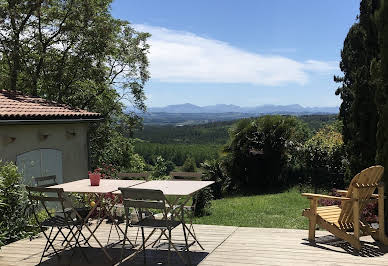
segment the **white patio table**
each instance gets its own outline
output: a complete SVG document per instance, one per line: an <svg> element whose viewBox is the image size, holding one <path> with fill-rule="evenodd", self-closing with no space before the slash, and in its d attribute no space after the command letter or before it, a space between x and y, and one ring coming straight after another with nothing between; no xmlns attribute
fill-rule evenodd
<svg viewBox="0 0 388 266"><path fill-rule="evenodd" d="M175 180L154 180L131 186L131 188L158 190L162 191L166 197L166 202L169 206L169 211L171 214L173 219L178 218L183 224L193 238L195 240L188 246L190 246L196 243L203 249L194 232L188 227L184 221L184 218L179 215L179 208L174 209L174 206L178 205L182 207L197 193L204 188L214 183L214 181L197 181ZM121 195L121 190L119 190L112 193L116 195ZM178 213L175 213L176 210Z"/></svg>
<svg viewBox="0 0 388 266"><path fill-rule="evenodd" d="M145 180L128 180L106 179L100 179L100 186L91 186L89 179L83 179L75 181L52 186L49 188L61 188L67 193L80 193L84 194L91 193L95 195L97 200L92 208L84 220L84 225L88 230L91 234L89 238L93 237L99 245L109 260L112 261L112 257L108 253L105 248L97 238L94 233L100 225L105 217L108 216L115 225L122 233L124 236L124 233L118 225L117 225L110 212L116 202L116 200L108 207L103 204L100 205L105 211L105 215L97 223L93 231L88 225L88 220L94 211L100 204L106 194L111 193L117 191L119 187L131 187L146 182Z"/></svg>

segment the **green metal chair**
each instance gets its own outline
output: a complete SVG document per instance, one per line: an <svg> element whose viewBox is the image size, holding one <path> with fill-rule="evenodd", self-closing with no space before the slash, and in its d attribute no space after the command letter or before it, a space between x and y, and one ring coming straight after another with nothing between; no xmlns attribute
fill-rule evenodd
<svg viewBox="0 0 388 266"><path fill-rule="evenodd" d="M36 177L34 179L36 187L48 187L56 185L58 185L57 181L56 180L56 175L52 175L48 176ZM82 218L85 219L88 213L88 211L85 212L85 208L75 208ZM65 208L64 211L71 215L72 211L72 209L70 208ZM86 238L83 237L86 243L90 246ZM59 207L60 209L60 204L56 204L55 208ZM67 236L67 237L70 236L71 232L69 232ZM65 240L63 240L62 245L65 243ZM59 212L59 215L61 215L61 212Z"/></svg>
<svg viewBox="0 0 388 266"><path fill-rule="evenodd" d="M195 215L196 206L198 201L198 193L197 193L193 196L192 200L192 204L183 206L183 210L185 215L189 220L189 225L188 229L193 235L196 239L196 235L193 224L193 219ZM170 172L170 176L172 180L189 181L187 180L194 181L200 181L202 177L202 173L198 172ZM174 209L179 208L182 206L180 205L176 205L172 208ZM201 249L204 250L203 246L198 242L197 242ZM159 241L162 236L162 233L159 237Z"/></svg>
<svg viewBox="0 0 388 266"><path fill-rule="evenodd" d="M122 194L126 220L125 235L127 235L128 229L130 227L136 227L141 229L142 237L142 245L133 253L124 259L123 257L125 246L125 239L122 248L120 263L134 258L139 253L143 250L144 264L146 264L146 247L152 245L154 242L147 244L151 237L157 230L161 230L162 233L166 238L168 242L168 265L170 265L171 247L175 250L182 261L185 264L191 265L188 242L187 240L186 229L180 221L176 221L173 217L169 220L168 216L169 212L166 202L165 196L162 191L158 190L139 189L131 188L119 188ZM182 224L185 241L185 249L187 257L187 263L174 243L172 242L171 233L172 230ZM156 219L150 216L144 216L144 213L151 211L152 209L163 213L163 219ZM138 216L136 220L131 219L131 209L137 209ZM146 228L153 229L146 239L144 230ZM180 213L183 215L183 208Z"/></svg>
<svg viewBox="0 0 388 266"><path fill-rule="evenodd" d="M88 260L80 245L79 237L81 236L86 239L82 232L83 219L76 211L73 207L64 208L64 203L67 201L64 195L63 189L57 188L31 187L27 186L26 188L28 192L28 197L31 203L33 214L38 225L41 231L47 240L39 263L40 265L44 257L48 257L54 254L60 259L60 253L54 245L54 242L59 235L63 235L65 245L64 250L68 247L78 247L86 260ZM51 212L47 206L48 203L56 203L61 209L54 212ZM38 213L42 210L48 218L45 219L40 219ZM63 229L68 229L69 232L66 236ZM50 247L54 251L48 254ZM71 245L71 243L74 238L75 243ZM73 256L75 251L73 250Z"/></svg>

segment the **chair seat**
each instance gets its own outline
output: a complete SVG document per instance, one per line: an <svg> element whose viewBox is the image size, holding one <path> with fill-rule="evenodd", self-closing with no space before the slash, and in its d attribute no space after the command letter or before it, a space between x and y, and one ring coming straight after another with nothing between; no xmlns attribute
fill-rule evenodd
<svg viewBox="0 0 388 266"><path fill-rule="evenodd" d="M152 214L154 219L161 220L165 219L164 218L164 214L162 213L155 213L157 214ZM167 212L167 218L170 219L172 215L171 215L170 211L168 214Z"/></svg>
<svg viewBox="0 0 388 266"><path fill-rule="evenodd" d="M340 215L342 209L338 206L336 205L332 205L334 206L327 206L317 207L317 214L322 218L327 221L332 223L337 222Z"/></svg>
<svg viewBox="0 0 388 266"><path fill-rule="evenodd" d="M174 211L176 209L182 208L186 211L191 211L195 208L193 206L187 205L183 206L179 205L174 205L173 207Z"/></svg>
<svg viewBox="0 0 388 266"><path fill-rule="evenodd" d="M83 219L86 218L89 213L90 209L89 208L81 207L76 207L78 208L74 208ZM72 214L73 212L73 208L66 208L65 207L64 212L68 214ZM59 211L58 213L60 213ZM79 218L78 216L77 218Z"/></svg>
<svg viewBox="0 0 388 266"><path fill-rule="evenodd" d="M334 225L339 228L344 229L352 229L354 224L350 223L340 223L339 220L340 215L342 210L338 205L334 205L332 206L327 206L317 207L317 214L324 220L329 223Z"/></svg>
<svg viewBox="0 0 388 266"><path fill-rule="evenodd" d="M52 217L47 219L42 222L42 226L47 227L47 226L52 227L64 227L70 225L81 225L82 223L82 221L78 220L67 220L63 217L59 216L54 216Z"/></svg>
<svg viewBox="0 0 388 266"><path fill-rule="evenodd" d="M166 229L169 227L172 229L176 227L182 223L180 221L170 220L160 220L152 218L146 218L136 223L131 224L132 227L140 227L151 228Z"/></svg>

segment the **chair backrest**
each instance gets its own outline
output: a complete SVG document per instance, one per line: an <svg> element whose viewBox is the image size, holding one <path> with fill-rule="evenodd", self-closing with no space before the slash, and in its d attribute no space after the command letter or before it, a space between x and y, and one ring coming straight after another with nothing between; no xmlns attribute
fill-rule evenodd
<svg viewBox="0 0 388 266"><path fill-rule="evenodd" d="M354 177L350 183L346 197L354 198L354 194L356 189L358 190L358 195L360 210L364 208L371 196L377 187L384 173L384 167L378 165L367 168L363 170ZM341 213L338 222L345 225L353 222L353 202L349 201L341 203Z"/></svg>
<svg viewBox="0 0 388 266"><path fill-rule="evenodd" d="M28 193L28 197L32 204L33 212L36 219L39 223L39 219L37 215L37 211L42 208L37 209L36 207L40 205L42 206L48 216L52 218L52 214L49 210L47 204L52 203L56 203L60 208L59 212L57 209L56 213L61 213L65 218L66 216L64 204L66 200L64 197L64 192L62 188L53 188L37 187L33 187L27 186L26 188Z"/></svg>
<svg viewBox="0 0 388 266"><path fill-rule="evenodd" d="M129 179L143 180L147 180L151 173L147 172L144 172L140 173L118 173L117 175L120 179L131 180Z"/></svg>
<svg viewBox="0 0 388 266"><path fill-rule="evenodd" d="M34 180L37 187L46 187L50 186L57 185L56 179L56 175L49 175L51 176L35 177Z"/></svg>
<svg viewBox="0 0 388 266"><path fill-rule="evenodd" d="M201 180L202 176L202 173L194 172L170 172L170 174L171 178L177 180Z"/></svg>
<svg viewBox="0 0 388 266"><path fill-rule="evenodd" d="M165 204L165 197L162 191L158 190L141 189L131 188L125 187L127 188L119 188L122 194L124 208L149 209L155 209L164 210L166 205Z"/></svg>

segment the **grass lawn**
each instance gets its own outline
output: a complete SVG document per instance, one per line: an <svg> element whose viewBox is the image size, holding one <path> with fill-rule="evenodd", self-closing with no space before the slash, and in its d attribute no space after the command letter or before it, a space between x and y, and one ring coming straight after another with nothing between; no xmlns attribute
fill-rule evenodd
<svg viewBox="0 0 388 266"><path fill-rule="evenodd" d="M211 215L197 218L194 219L194 223L202 224L223 225L250 227L284 228L303 229L308 229L308 219L301 215L303 209L309 207L309 201L305 198L301 196L299 190L295 188L281 193L252 196L242 196L226 198L212 201L211 211Z"/></svg>

